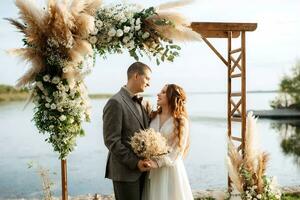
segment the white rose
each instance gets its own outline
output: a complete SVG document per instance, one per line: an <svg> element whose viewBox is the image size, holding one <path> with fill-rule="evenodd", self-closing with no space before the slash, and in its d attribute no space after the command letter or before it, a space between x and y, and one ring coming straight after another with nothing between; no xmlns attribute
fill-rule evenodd
<svg viewBox="0 0 300 200"><path fill-rule="evenodd" d="M116 36L119 37L123 36L123 31L120 29L118 29L116 33Z"/></svg>
<svg viewBox="0 0 300 200"><path fill-rule="evenodd" d="M95 44L97 41L97 37L95 36L91 36L90 38L89 36L89 41L91 44Z"/></svg>
<svg viewBox="0 0 300 200"><path fill-rule="evenodd" d="M49 104L52 100L52 99L48 97L46 97L46 100Z"/></svg>
<svg viewBox="0 0 300 200"><path fill-rule="evenodd" d="M58 89L62 91L65 89L64 85L61 83L60 82L57 86Z"/></svg>
<svg viewBox="0 0 300 200"><path fill-rule="evenodd" d="M103 26L103 22L101 20L97 20L96 22L96 26L99 28L101 28Z"/></svg>
<svg viewBox="0 0 300 200"><path fill-rule="evenodd" d="M121 20L121 23L125 23L127 20L128 19L124 16Z"/></svg>
<svg viewBox="0 0 300 200"><path fill-rule="evenodd" d="M261 199L262 195L260 194L258 194L257 197L259 199Z"/></svg>
<svg viewBox="0 0 300 200"><path fill-rule="evenodd" d="M53 103L52 103L50 108L53 110L56 109L56 105Z"/></svg>
<svg viewBox="0 0 300 200"><path fill-rule="evenodd" d="M141 27L140 25L136 25L135 28L136 31L138 31L142 28Z"/></svg>
<svg viewBox="0 0 300 200"><path fill-rule="evenodd" d="M48 103L46 103L45 106L46 108L50 108L50 104Z"/></svg>
<svg viewBox="0 0 300 200"><path fill-rule="evenodd" d="M131 39L127 36L125 36L122 41L125 43L126 43Z"/></svg>
<svg viewBox="0 0 300 200"><path fill-rule="evenodd" d="M151 35L147 32L145 32L142 36L143 39L145 39L149 37Z"/></svg>
<svg viewBox="0 0 300 200"><path fill-rule="evenodd" d="M66 120L66 116L65 115L61 115L59 118L60 121L65 121Z"/></svg>
<svg viewBox="0 0 300 200"><path fill-rule="evenodd" d="M58 76L54 76L56 77L53 77L52 82L54 84L58 84L60 82L60 78Z"/></svg>
<svg viewBox="0 0 300 200"><path fill-rule="evenodd" d="M59 112L63 112L64 111L62 107L58 107L57 109Z"/></svg>
<svg viewBox="0 0 300 200"><path fill-rule="evenodd" d="M131 19L130 22L131 25L134 25L135 23L135 19Z"/></svg>
<svg viewBox="0 0 300 200"><path fill-rule="evenodd" d="M45 75L44 77L43 75L43 79L46 83L47 82L50 80L50 76L49 75Z"/></svg>
<svg viewBox="0 0 300 200"><path fill-rule="evenodd" d="M140 25L141 23L141 21L139 17L138 19L136 19L135 23L136 25Z"/></svg>
<svg viewBox="0 0 300 200"><path fill-rule="evenodd" d="M133 33L130 33L129 36L130 40L133 36Z"/></svg>
<svg viewBox="0 0 300 200"><path fill-rule="evenodd" d="M69 123L73 123L74 121L73 117L72 119L71 117L69 120Z"/></svg>
<svg viewBox="0 0 300 200"><path fill-rule="evenodd" d="M124 27L123 31L124 29L124 33L128 33L131 29L132 28L128 26L124 26Z"/></svg>
<svg viewBox="0 0 300 200"><path fill-rule="evenodd" d="M111 38L112 37L116 35L116 30L112 28L112 29L109 30L108 34Z"/></svg>

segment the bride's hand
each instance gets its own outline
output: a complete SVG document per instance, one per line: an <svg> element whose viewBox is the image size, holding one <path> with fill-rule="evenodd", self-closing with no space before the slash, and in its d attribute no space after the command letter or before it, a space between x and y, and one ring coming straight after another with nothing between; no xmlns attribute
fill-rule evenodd
<svg viewBox="0 0 300 200"><path fill-rule="evenodd" d="M156 161L154 160L148 159L150 160L145 161L148 163L149 167L153 169L158 168L158 165Z"/></svg>

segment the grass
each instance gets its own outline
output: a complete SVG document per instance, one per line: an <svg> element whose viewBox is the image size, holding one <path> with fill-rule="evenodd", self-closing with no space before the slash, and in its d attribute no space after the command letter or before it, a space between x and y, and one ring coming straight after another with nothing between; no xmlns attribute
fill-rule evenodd
<svg viewBox="0 0 300 200"><path fill-rule="evenodd" d="M282 200L300 200L300 194L285 194L282 196Z"/></svg>

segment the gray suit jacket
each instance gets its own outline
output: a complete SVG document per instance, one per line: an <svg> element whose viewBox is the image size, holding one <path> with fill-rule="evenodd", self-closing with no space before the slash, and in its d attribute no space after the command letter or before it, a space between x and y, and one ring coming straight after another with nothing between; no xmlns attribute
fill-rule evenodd
<svg viewBox="0 0 300 200"><path fill-rule="evenodd" d="M109 151L107 161L106 168L105 177L111 179L115 181L122 181L131 182L135 181L140 177L142 173L138 170L137 165L139 159L133 151L129 143L134 133L142 129L145 129L149 127L149 119L143 106L142 107L143 118L139 113L137 108L135 104L131 98L129 93L123 87L119 92L109 99L103 110L103 132L104 142Z"/></svg>

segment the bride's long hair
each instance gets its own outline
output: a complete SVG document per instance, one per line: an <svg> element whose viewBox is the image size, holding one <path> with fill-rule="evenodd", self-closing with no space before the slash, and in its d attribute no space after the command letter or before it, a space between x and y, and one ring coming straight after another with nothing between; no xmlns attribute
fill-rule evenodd
<svg viewBox="0 0 300 200"><path fill-rule="evenodd" d="M185 146L183 146L183 137L185 125L185 120L188 118L185 104L186 102L186 94L183 89L179 86L175 84L167 84L166 94L169 108L172 116L174 120L173 122L174 124L174 136L178 138L178 143L179 147L183 150L183 157L184 155L185 157L188 152L189 148L189 130L186 130L187 137L187 141ZM158 114L162 113L162 108L158 105L157 111L153 112L151 118L153 118Z"/></svg>

